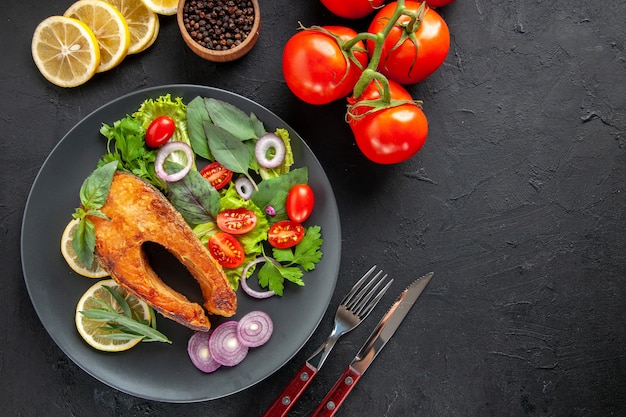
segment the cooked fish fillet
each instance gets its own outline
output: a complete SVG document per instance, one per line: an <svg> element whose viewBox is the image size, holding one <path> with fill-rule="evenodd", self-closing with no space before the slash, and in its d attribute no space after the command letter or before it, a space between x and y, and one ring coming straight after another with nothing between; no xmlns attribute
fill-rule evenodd
<svg viewBox="0 0 626 417"><path fill-rule="evenodd" d="M235 314L237 305L236 295L228 283L222 268L196 236L180 214L159 190L134 175L118 172L113 179L106 203L100 210L110 219L89 216L95 226L96 244L95 253L99 261L117 283L150 305L162 314L194 330L208 331L211 325L203 308L164 283L150 265L143 247L144 242L153 242L161 245L175 256L189 271L199 284L204 300L204 306L209 313L228 317Z"/></svg>

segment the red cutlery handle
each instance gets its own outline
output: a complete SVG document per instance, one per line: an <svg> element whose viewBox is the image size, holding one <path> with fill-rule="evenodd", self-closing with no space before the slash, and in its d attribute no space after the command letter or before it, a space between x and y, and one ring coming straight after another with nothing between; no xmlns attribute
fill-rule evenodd
<svg viewBox="0 0 626 417"><path fill-rule="evenodd" d="M285 416L316 375L318 370L307 362L305 363L282 391L263 415L263 417L281 417Z"/></svg>
<svg viewBox="0 0 626 417"><path fill-rule="evenodd" d="M334 415L354 387L362 375L358 373L350 366L348 366L342 375L337 381L333 387L310 417L329 417Z"/></svg>

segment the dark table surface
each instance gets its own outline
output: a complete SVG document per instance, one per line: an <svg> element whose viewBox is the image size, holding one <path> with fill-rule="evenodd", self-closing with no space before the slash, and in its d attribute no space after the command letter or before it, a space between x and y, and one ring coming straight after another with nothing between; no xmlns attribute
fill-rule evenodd
<svg viewBox="0 0 626 417"><path fill-rule="evenodd" d="M3 48L1 67L0 226L3 269L0 285L0 403L6 416L259 416L306 358L325 339L332 326L335 305L364 268L375 261L394 278L396 292L419 274L434 270L435 277L397 333L339 411L344 416L626 416L626 142L626 2L518 1L460 0L440 11L452 31L451 50L443 67L426 81L408 88L415 98L421 99L430 124L430 137L418 156L394 166L373 165L360 154L343 119L343 102L316 107L299 102L288 90L281 72L281 49L299 24L346 24L363 31L368 20L350 21L334 17L317 1L261 0L263 24L260 40L250 54L235 62L218 64L203 61L184 47L174 17L161 17L161 32L153 47L75 89L59 89L42 78L29 55L32 32L41 19L64 12L70 0L2 2L0 32ZM57 142L83 117L116 97L142 88L173 83L208 85L235 92L267 107L294 128L315 152L334 187L341 219L342 255L336 292L319 327L302 350L273 375L245 391L212 401L180 405L151 401L121 393L94 379L69 360L44 329L29 299L20 264L21 223L28 192L40 167ZM374 326L378 316L339 341L326 365L291 414L305 416L316 406Z"/></svg>

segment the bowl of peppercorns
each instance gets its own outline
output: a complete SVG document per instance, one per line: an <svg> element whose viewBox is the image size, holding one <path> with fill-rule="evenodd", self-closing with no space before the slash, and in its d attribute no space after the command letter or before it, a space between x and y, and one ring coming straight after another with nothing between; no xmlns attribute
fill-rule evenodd
<svg viewBox="0 0 626 417"><path fill-rule="evenodd" d="M250 51L258 39L261 21L260 11L258 0L180 0L178 5L177 20L182 37L191 50L199 56L212 62L226 62L236 60Z"/></svg>

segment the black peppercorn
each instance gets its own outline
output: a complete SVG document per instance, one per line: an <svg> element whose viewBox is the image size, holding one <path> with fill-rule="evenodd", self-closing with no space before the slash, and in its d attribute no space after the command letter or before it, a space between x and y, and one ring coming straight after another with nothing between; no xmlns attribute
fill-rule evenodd
<svg viewBox="0 0 626 417"><path fill-rule="evenodd" d="M186 30L198 44L208 49L225 50L238 46L250 34L254 18L254 9L250 1L244 0L213 0L209 1L193 0L185 3L183 10L183 22Z"/></svg>

